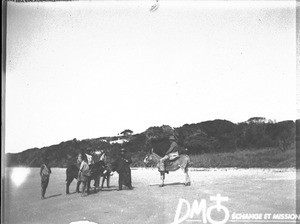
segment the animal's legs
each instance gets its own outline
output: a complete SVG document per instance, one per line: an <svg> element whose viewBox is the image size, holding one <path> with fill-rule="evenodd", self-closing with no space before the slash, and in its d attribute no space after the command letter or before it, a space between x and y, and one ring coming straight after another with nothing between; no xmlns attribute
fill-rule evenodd
<svg viewBox="0 0 300 224"><path fill-rule="evenodd" d="M185 182L185 186L190 186L191 185L190 178L188 173L188 169L186 168L184 171L186 177Z"/></svg>
<svg viewBox="0 0 300 224"><path fill-rule="evenodd" d="M91 179L89 179L86 184L86 190L87 194L90 194L89 190L90 188Z"/></svg>
<svg viewBox="0 0 300 224"><path fill-rule="evenodd" d="M124 177L123 178L123 173L119 173L119 189L117 190L122 190L123 181Z"/></svg>
<svg viewBox="0 0 300 224"><path fill-rule="evenodd" d="M165 173L163 172L161 172L161 184L158 186L163 187L164 185Z"/></svg>
<svg viewBox="0 0 300 224"><path fill-rule="evenodd" d="M79 193L80 192L79 189L81 182L82 181L77 181L76 192Z"/></svg>
<svg viewBox="0 0 300 224"><path fill-rule="evenodd" d="M66 184L66 194L69 194L69 187L74 178L72 179L67 179Z"/></svg>
<svg viewBox="0 0 300 224"><path fill-rule="evenodd" d="M98 178L97 176L94 180L94 187L97 188L99 187L100 181L100 175Z"/></svg>
<svg viewBox="0 0 300 224"><path fill-rule="evenodd" d="M81 191L82 194L80 195L85 196L87 193L88 195L88 188L87 184L89 184L85 181L82 181L82 193Z"/></svg>
<svg viewBox="0 0 300 224"><path fill-rule="evenodd" d="M108 173L106 177L107 187L108 189L110 186L110 173Z"/></svg>
<svg viewBox="0 0 300 224"><path fill-rule="evenodd" d="M105 175L102 176L102 181L101 188L102 190L106 177Z"/></svg>

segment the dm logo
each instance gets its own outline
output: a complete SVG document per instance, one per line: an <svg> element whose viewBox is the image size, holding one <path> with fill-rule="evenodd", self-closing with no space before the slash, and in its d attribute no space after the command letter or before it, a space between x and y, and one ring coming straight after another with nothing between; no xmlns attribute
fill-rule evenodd
<svg viewBox="0 0 300 224"><path fill-rule="evenodd" d="M228 197L223 197L222 198L220 194L217 194L217 196L210 196L210 201L215 201L217 205L213 205L208 207L205 199L201 199L200 203L196 200L195 199L191 207L190 204L187 200L183 199L180 198L178 204L175 215L173 224L178 224L183 222L184 221L194 221L192 222L198 221L203 223L218 224L222 224L226 223L229 219L230 215L228 210L225 206L221 205L221 202L228 201ZM224 217L223 220L214 220L211 216L211 214L214 209L218 212L222 212ZM186 209L186 213L181 217L180 218L182 208L184 207L185 204ZM202 211L202 220L198 219L198 220L194 219L194 216L199 215Z"/></svg>

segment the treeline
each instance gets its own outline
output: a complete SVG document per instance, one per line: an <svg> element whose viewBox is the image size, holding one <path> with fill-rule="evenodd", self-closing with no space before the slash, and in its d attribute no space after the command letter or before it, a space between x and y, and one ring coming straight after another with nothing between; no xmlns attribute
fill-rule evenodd
<svg viewBox="0 0 300 224"><path fill-rule="evenodd" d="M39 167L44 157L49 158L51 167L66 167L68 164L75 163L77 155L81 149L93 152L101 149L106 150L109 160L113 160L117 155L120 148L124 147L131 154L133 162L133 166L143 166L143 160L148 151L153 148L156 153L162 156L169 147L169 143L168 139L170 135L175 135L180 146L188 149L189 154L194 155L224 153L232 153L243 150L255 150L268 148L283 152L292 149L296 149L296 136L298 141L300 136L296 135L296 125L299 130L299 120L295 121L287 121L277 122L266 119L262 117L255 117L243 122L236 124L226 120L219 120L207 121L195 124L186 124L178 128L172 128L168 125L164 125L160 127L150 127L144 132L139 134L122 136L129 141L122 144L110 144L109 141L118 139L118 137L104 137L79 141L75 139L47 147L30 149L16 154L7 154L6 166L22 166Z"/></svg>
<svg viewBox="0 0 300 224"><path fill-rule="evenodd" d="M225 120L218 120L210 121L194 124L186 124L179 128L171 129L167 126L149 128L146 132L146 134L150 140L150 145L156 147L156 151L163 154L164 150L168 147L168 143L167 139L169 134L174 134L178 137L178 141L180 145L188 149L191 154L229 152L246 149L256 149L274 147L278 148L283 151L294 148L295 147L296 129L296 123L293 121L288 121L276 122L260 117L254 117L244 122L236 124Z"/></svg>

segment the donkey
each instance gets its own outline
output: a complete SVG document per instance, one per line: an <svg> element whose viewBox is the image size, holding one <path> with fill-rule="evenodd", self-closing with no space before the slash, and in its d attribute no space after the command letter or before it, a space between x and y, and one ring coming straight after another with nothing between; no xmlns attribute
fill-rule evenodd
<svg viewBox="0 0 300 224"><path fill-rule="evenodd" d="M91 174L88 179L87 192L88 194L89 192L90 184L91 180L96 180L101 176L105 175L107 171L105 165L103 161L100 161L90 165L89 166L91 173ZM69 194L69 187L73 179L77 179L78 177L79 168L75 164L67 167L66 172L66 194ZM80 181L77 181L76 192L79 192Z"/></svg>
<svg viewBox="0 0 300 224"><path fill-rule="evenodd" d="M184 154L180 154L179 157L174 160L168 161L166 162L165 167L165 171L161 171L159 170L161 178L161 184L158 186L162 187L164 186L165 174L166 173L167 173L170 171L175 171L179 169L180 168L184 171L185 175L185 186L189 186L191 185L190 178L188 172L188 168L191 163L190 160L189 156ZM146 156L144 160L144 163L147 165L151 163L153 163L157 164L158 169L159 168L159 164L161 157L155 153L153 151L153 147L148 154Z"/></svg>
<svg viewBox="0 0 300 224"><path fill-rule="evenodd" d="M111 168L109 166L105 165L105 170L102 175L101 175L96 179L95 180L94 187L99 188L100 184L100 177L102 177L102 183L100 189L102 189L104 185L105 181L106 181L107 188L110 188L110 176L114 175L113 174Z"/></svg>

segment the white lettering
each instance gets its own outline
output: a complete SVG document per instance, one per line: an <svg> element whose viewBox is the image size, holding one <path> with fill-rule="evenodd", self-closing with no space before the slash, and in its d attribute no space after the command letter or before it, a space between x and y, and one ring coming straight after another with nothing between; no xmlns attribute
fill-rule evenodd
<svg viewBox="0 0 300 224"><path fill-rule="evenodd" d="M194 214L199 215L201 212L202 210L202 217L203 223L207 223L206 214L206 200L204 199L202 199L198 205L198 200L194 200L190 213L189 217L192 219L194 216Z"/></svg>
<svg viewBox="0 0 300 224"><path fill-rule="evenodd" d="M190 211L190 205L188 201L184 199L181 199L180 197L176 212L174 219L174 222L171 224L178 224L184 221L188 218ZM187 208L186 214L180 218L179 218L180 216L180 212L181 214L182 205L184 204L184 202Z"/></svg>
<svg viewBox="0 0 300 224"><path fill-rule="evenodd" d="M179 198L179 202L176 211L175 215L174 220L171 224L179 224L186 220L189 221L197 221L201 222L201 220L192 220L193 219L195 215L200 215L202 212L202 223L206 224L208 220L209 224L225 224L229 219L230 215L228 210L225 206L221 205L222 200L223 201L228 201L228 197L223 197L222 198L220 194L217 194L217 196L211 196L210 199L212 201L216 201L216 205L213 205L207 208L207 204L205 199L201 200L199 204L197 200L194 200L194 201L191 207L189 203L187 200ZM214 220L211 216L212 210L215 210L214 209L224 214L224 216L223 220ZM232 217L233 219L237 219L240 217L236 217L238 214L233 213ZM180 214L182 213L182 209L185 205L186 209L185 214ZM187 220L189 217L191 220ZM262 218L262 214L260 214L261 216Z"/></svg>

